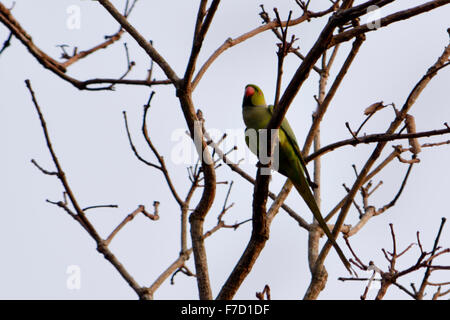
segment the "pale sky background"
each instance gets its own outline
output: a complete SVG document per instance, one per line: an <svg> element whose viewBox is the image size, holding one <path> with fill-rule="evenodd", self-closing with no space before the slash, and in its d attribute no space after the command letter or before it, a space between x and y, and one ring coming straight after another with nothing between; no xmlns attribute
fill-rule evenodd
<svg viewBox="0 0 450 320"><path fill-rule="evenodd" d="M23 80L30 79L45 116L54 147L80 205L118 204L119 208L87 211L89 217L101 235L106 237L123 218L143 203L151 212L153 200L160 201L160 221L152 221L139 215L122 230L109 246L140 285L149 286L164 269L177 258L179 251L179 209L169 192L161 173L140 163L129 148L121 111L126 110L135 143L145 158L156 162L140 133L142 110L150 92L149 88L118 85L113 92L79 91L41 66L16 38L0 57L0 196L0 299L136 299L136 295L113 267L96 251L94 240L64 211L44 200L61 201L63 188L55 177L44 175L29 162L33 157L43 168L53 169L39 121ZM323 145L350 137L345 122L356 128L364 118L363 110L375 101L393 102L400 108L414 85L441 54L448 41L450 5L369 34L324 119L322 130ZM430 251L442 217L448 215L450 180L449 170L450 148L446 145L435 148L424 148L397 206L374 218L350 241L363 262L373 260L379 268L388 269L381 248L391 249L389 222L395 225L399 250L415 241L416 231L420 230L422 243ZM256 83L265 91L267 101L273 102L276 70L276 38L269 30L225 52L207 72L193 95L195 106L203 110L207 127L222 132L242 129L241 103L245 83ZM117 30L118 24L99 4L91 1L17 0L13 13L38 46L55 58L60 57L59 43L89 49ZM236 295L236 299L255 299L255 293L269 283L273 300L302 298L310 280L306 256L307 234L282 210L272 224L270 238L253 269ZM189 56L198 1L152 1L140 0L129 19L181 76ZM283 18L294 7L293 17L300 15L294 1L246 1L228 0L221 3L198 59L199 65L229 37L236 37L261 24L259 4L263 3L270 14L276 4ZM188 187L186 164L175 164L170 155L178 141L170 138L187 127L171 86L153 87L156 92L149 115L150 135L161 154L165 156L170 173L180 194L184 197ZM123 40L128 43L131 58L137 64L128 79L144 78L150 61L144 52L127 34L122 40L70 67L68 74L82 80L97 77L120 77L126 68ZM361 168L374 146L344 147L323 157L322 206L325 215L345 194L342 183L350 186L354 180L352 163ZM206 241L212 290L215 297L244 249L250 236L251 224L246 224L237 230L223 229ZM448 93L450 74L446 68L435 77L419 98L410 113L415 116L418 131L441 129L450 116ZM310 125L318 83L318 76L313 71L287 113L301 146ZM217 171L219 181L235 181L229 201L236 204L223 218L230 224L250 218L253 186L224 166ZM359 299L366 282L340 282L336 278L348 275L333 250L326 263L329 279L320 299ZM379 208L392 200L408 167L394 160L380 177L384 183L371 198L371 204ZM155 299L198 299L195 278L177 274L174 286L167 280L155 294ZM304 54L313 43L324 23L324 19L291 28ZM362 131L369 133L383 132L393 119L392 108L378 113ZM219 184L214 205L205 222L205 231L214 225L229 186ZM67 268L72 265L80 266L82 286L77 290L67 289ZM310 222L312 216L294 190L286 202ZM67 7L78 5L81 11L81 29L69 29ZM382 16L400 8L411 7L426 1L402 0L382 10ZM419 256L416 246L397 263L399 269L411 266ZM298 66L298 57L286 58L284 86ZM285 179L275 172L270 187L273 192L279 191ZM405 294L392 287L386 299L407 299ZM334 65L339 66L347 54L350 43L345 43ZM430 281L449 281L448 272L435 272ZM358 212L352 207L346 223L356 224ZM255 165L247 160L241 167L254 176ZM450 238L447 225L440 244L449 247ZM448 140L448 136L421 139L421 143ZM10 32L1 24L0 43L6 39ZM160 80L165 76L156 67L153 75ZM449 255L439 260L439 264L450 265ZM419 275L400 280L406 286ZM126 1L112 1L121 11ZM312 1L314 7L329 1ZM193 257L186 264L194 270ZM0 1L8 7L13 1ZM359 272L361 278L372 274ZM375 289L368 294L373 299ZM385 155L392 150L388 145Z"/></svg>

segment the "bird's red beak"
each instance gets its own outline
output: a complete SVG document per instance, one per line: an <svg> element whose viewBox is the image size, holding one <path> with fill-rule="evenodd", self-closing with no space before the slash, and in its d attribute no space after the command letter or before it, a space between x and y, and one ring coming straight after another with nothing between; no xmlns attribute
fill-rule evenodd
<svg viewBox="0 0 450 320"><path fill-rule="evenodd" d="M246 86L245 93L245 97L247 97L251 96L255 93L255 89L253 87L249 86L247 88Z"/></svg>

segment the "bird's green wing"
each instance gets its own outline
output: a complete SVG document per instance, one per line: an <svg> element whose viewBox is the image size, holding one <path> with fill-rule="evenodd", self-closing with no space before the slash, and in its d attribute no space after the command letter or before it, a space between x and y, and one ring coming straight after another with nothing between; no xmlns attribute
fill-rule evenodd
<svg viewBox="0 0 450 320"><path fill-rule="evenodd" d="M285 134L293 148L295 153L299 160L302 168L301 168L306 175L309 184L311 185L312 181L308 172L306 165L306 163L303 157L295 137L295 135L286 118L282 121L280 128ZM273 114L274 105L270 105L268 108L271 114Z"/></svg>

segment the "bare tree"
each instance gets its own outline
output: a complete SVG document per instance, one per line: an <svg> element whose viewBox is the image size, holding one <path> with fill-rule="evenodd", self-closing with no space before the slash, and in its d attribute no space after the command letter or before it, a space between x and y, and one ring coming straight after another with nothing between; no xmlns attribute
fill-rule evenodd
<svg viewBox="0 0 450 320"><path fill-rule="evenodd" d="M228 157L236 149L222 150L221 144L227 137L214 141L205 124L209 109L199 110L193 98L193 94L206 72L225 51L263 32L273 32L277 43L277 84L275 90L274 113L267 129L278 129L294 99L312 72L319 76L318 93L315 97L317 105L302 151L307 162L314 162L314 193L319 207L321 198L321 156L344 146L375 145L360 169L353 165L356 178L349 187L343 184L347 193L325 217L336 240L341 233L353 257L352 264L363 271L372 270L381 275L381 287L375 299L382 299L392 284L414 299L424 299L426 288L437 288L433 294L433 300L447 295L449 282L435 283L428 280L432 271L448 270L450 266L434 265L435 259L450 252L437 245L444 226L444 217L431 252L424 250L417 233L417 246L420 251L417 263L398 272L396 264L397 259L412 248L413 243L401 252L397 251L394 230L392 224L393 252L383 251L390 265L388 271L383 271L372 262L364 264L352 248L348 239L362 231L369 220L393 208L403 192L422 149L439 147L450 142L420 143L419 138L450 134L450 126L444 120L441 128L417 132L414 118L410 112L418 97L435 76L449 65L450 45L442 43L443 53L425 67L423 77L417 80L408 97L399 105L378 101L362 110L366 117L358 127L345 122L350 138L323 146L320 139L321 123L342 83L365 42L367 33L374 32L447 5L450 0L431 0L411 8L405 1L401 5L405 8L361 25L361 19L374 9L382 9L396 0L374 0L357 2L352 0L322 1L320 10L310 10L310 1L293 0L291 5L301 12L296 18L291 10L284 21L280 16L284 15L276 9L272 13L261 6L262 25L233 38L228 38L202 64L197 61L215 14L220 10L220 0L200 0L195 24L191 50L183 74L178 74L153 44L141 34L142 26L135 26L127 18L139 4L137 0L126 2L122 12L108 0L98 0L98 5L103 7L117 23L118 31L90 49L80 51L77 47L70 54L66 45L61 46L61 58L53 58L35 43L31 35L14 16L13 10L0 2L0 21L9 31L0 52L4 52L16 38L44 68L80 90L109 91L121 85L141 86L153 89L143 109L141 133L156 161L150 161L137 146L125 112L123 118L131 150L139 161L160 172L170 191L170 198L163 201L173 201L178 205L180 213L180 251L178 256L151 284L143 285L136 280L112 252L109 245L121 229L140 213L154 222L159 219L159 201L154 201L152 211L139 204L107 237L100 235L86 212L98 208L116 208L113 204L83 207L72 188L57 153L52 144L42 108L29 80L25 81L33 104L37 112L54 169L45 169L33 158L32 162L43 174L56 177L62 183L63 199L58 201L46 200L59 207L80 224L96 243L97 249L114 267L141 299L152 299L161 284L180 273L196 277L199 299L232 299L252 269L269 238L271 224L281 208L289 214L302 230L308 233L308 258L311 280L303 299L317 299L327 283L328 274L324 264L332 247L329 240L321 247L319 241L324 233L314 221L310 223L298 212L284 203L293 185L288 179L280 192L274 193L269 190L270 175L260 174L262 165L258 165L257 176L253 177ZM198 156L197 164L188 168L189 187L187 194L181 194L164 158L153 141L156 135L151 131L147 121L157 86L173 86L190 136L195 145ZM126 32L148 54L151 64L145 79L128 79L129 73L136 66L125 43L126 69L120 77L81 80L68 74L71 66L103 49L107 49L120 40ZM206 239L225 227L235 229L246 223L252 223L252 232L246 248L216 296L211 288ZM229 200L234 179L243 179L254 185L252 218L231 224L224 221L225 214L234 206ZM398 188L382 207L377 208L371 203L371 196L383 183L373 180L382 173L388 164L396 160L405 164L405 173ZM305 52L296 46L297 36L295 27L312 20L323 20L324 25L314 44ZM387 125L387 129L378 133L363 134L362 129L375 114L392 108L390 123L379 123L380 129ZM423 270L424 274L419 290L412 284L412 292L397 282L403 275ZM215 201L224 203L213 228L205 230L204 221ZM298 67L291 79L283 79L284 60L288 55L298 57ZM359 213L359 222L355 225L345 224L352 204ZM227 165L234 173L223 182L218 179L217 170ZM336 57L344 50L340 44L353 41L342 64L338 65ZM217 184L228 183L228 191L224 200L216 196ZM339 278L344 281L369 281L362 298L367 298L367 291L374 278ZM265 285L263 291L255 294L260 299L271 299L270 285ZM383 159L382 153L390 143L400 143L407 140L408 145L393 145L393 151ZM154 65L162 70L166 78L153 79ZM196 269L191 271L185 263L192 254ZM281 90L283 80L287 83L286 89ZM337 72L334 79L330 79L333 70ZM268 197L273 200L268 208ZM355 198L361 194L361 202Z"/></svg>

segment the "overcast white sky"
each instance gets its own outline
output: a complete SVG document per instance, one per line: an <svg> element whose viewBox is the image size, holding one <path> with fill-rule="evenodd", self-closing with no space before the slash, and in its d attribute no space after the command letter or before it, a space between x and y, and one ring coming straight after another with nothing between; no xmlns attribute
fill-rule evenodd
<svg viewBox="0 0 450 320"><path fill-rule="evenodd" d="M30 162L31 158L50 171L53 167L37 116L24 83L24 79L30 79L47 122L52 141L74 192L83 207L102 204L118 204L119 208L88 211L88 216L105 238L117 224L141 203L151 210L153 201L160 201L160 220L155 222L138 215L111 243L111 249L141 285L148 286L179 254L179 210L159 172L140 163L130 150L123 123L122 111L126 110L134 140L142 155L155 162L140 133L142 109L151 90L141 87L119 86L112 92L79 91L41 66L15 37L11 46L0 57L0 213L0 299L135 299L136 295L110 264L96 251L94 242L80 226L63 211L45 200L61 201L62 187L56 178L43 175ZM448 43L450 5L407 21L370 33L323 121L322 139L323 145L350 137L344 122L356 128L364 118L363 110L375 101L393 102L400 107L415 84L435 61ZM442 217L448 215L450 148L446 146L425 149L419 156L421 163L415 166L402 196L395 207L370 221L362 231L350 240L364 262L371 260L382 269L388 268L381 249L391 249L389 222L394 224L400 249L415 241L416 231L420 231L423 245L430 250ZM273 101L276 70L276 38L267 31L225 52L207 72L194 93L194 104L204 112L207 127L221 132L242 130L241 103L245 83L256 83L262 88L269 102ZM59 44L90 48L118 30L116 22L99 4L92 1L17 0L13 13L38 46L55 58L60 58ZM282 210L273 222L269 241L252 271L236 295L237 299L255 299L255 293L269 283L273 299L296 299L303 296L310 278L306 257L307 234ZM190 51L198 1L143 1L138 1L130 20L146 38L153 40L155 46L181 77ZM156 92L149 115L150 134L160 153L164 156L179 193L184 196L188 188L186 165L170 161L176 143L176 133L186 128L182 113L171 86L154 87ZM260 25L259 4L263 3L269 12L276 4L283 18L293 6L295 18L299 14L294 1L248 1L228 0L221 3L199 57L200 64L229 37L236 37ZM119 77L127 68L122 42L127 41L131 58L137 63L129 78L145 78L149 62L143 50L126 34L121 41L71 66L68 74L81 79L100 77ZM354 182L352 163L361 168L374 146L345 147L323 157L322 208L326 214L345 194L342 183L350 185ZM223 229L206 241L212 290L215 297L247 244L252 227L248 223L237 230ZM450 116L448 93L450 78L449 70L442 70L424 91L411 111L420 131L441 129ZM301 146L309 127L318 85L317 76L313 72L288 111L288 117ZM225 167L218 169L218 181L235 181L229 201L236 204L224 217L229 224L250 218L253 186ZM358 299L365 286L364 282L344 283L336 280L347 273L333 251L326 263L330 278L321 299ZM385 183L371 198L373 205L380 207L390 202L400 185L407 166L394 161L379 178ZM198 297L195 279L178 274L172 286L168 280L155 294L155 299L189 299ZM325 21L314 21L291 28L304 54L313 43ZM393 119L392 109L386 109L375 116L363 130L368 133L383 132ZM205 230L215 225L228 186L219 184L215 203L206 220ZM311 215L295 190L286 202L310 222ZM68 289L68 266L78 266L81 273L80 289ZM74 5L80 7L80 29L67 28L68 8ZM382 15L426 1L403 0L382 10ZM294 55L286 60L284 86L298 66L299 60ZM418 257L418 249L414 248L399 263L399 269L410 266ZM275 172L270 188L278 192L285 179ZM396 299L408 297L393 287L385 298ZM341 64L349 48L349 43L343 45L335 65ZM356 224L359 213L352 207L346 223ZM254 176L256 171L253 163L247 161L241 166ZM448 280L448 274L435 272L431 281ZM444 141L449 137L422 138L421 143ZM10 32L1 24L0 43L6 39ZM448 224L440 244L449 247ZM154 76L163 80L164 74L155 67ZM112 1L121 10L126 1ZM418 276L402 280L405 287ZM438 263L450 265L448 255ZM194 270L193 257L186 264ZM13 1L0 1L8 7ZM311 1L320 5L329 1Z"/></svg>

